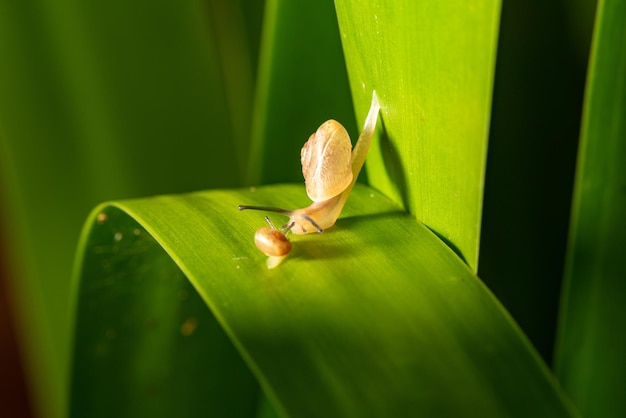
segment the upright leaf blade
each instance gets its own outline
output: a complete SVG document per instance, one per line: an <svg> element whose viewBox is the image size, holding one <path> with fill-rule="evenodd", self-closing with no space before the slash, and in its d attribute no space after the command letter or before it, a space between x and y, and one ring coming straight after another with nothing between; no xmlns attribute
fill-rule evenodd
<svg viewBox="0 0 626 418"><path fill-rule="evenodd" d="M573 401L584 416L620 417L624 415L623 389L626 385L626 366L623 359L626 348L626 317L623 312L626 301L626 283L624 279L624 250L626 246L626 78L626 3L618 0L599 1L588 80L568 254L558 346L556 352L556 371Z"/></svg>
<svg viewBox="0 0 626 418"><path fill-rule="evenodd" d="M353 141L358 136L338 30L337 21L331 1L268 0L266 9L254 113L252 142L248 181L254 184L293 181L302 181L300 162L300 149L312 133L326 120L332 118L342 123L353 136Z"/></svg>
<svg viewBox="0 0 626 418"><path fill-rule="evenodd" d="M369 1L335 0L352 92L358 115L364 115L373 89L377 91L380 97L385 135L377 146L373 147L367 166L370 184L394 199L446 241L475 271L477 266L483 182L500 2L496 0L474 3L459 1L435 2L373 0Z"/></svg>

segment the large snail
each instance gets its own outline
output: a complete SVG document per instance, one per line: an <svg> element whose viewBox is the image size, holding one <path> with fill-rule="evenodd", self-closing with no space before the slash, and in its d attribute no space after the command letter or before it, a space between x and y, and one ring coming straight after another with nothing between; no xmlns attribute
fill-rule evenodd
<svg viewBox="0 0 626 418"><path fill-rule="evenodd" d="M334 120L325 121L303 146L301 153L302 170L305 181L307 194L314 203L305 208L290 210L273 207L240 205L239 210L253 209L279 213L290 217L289 221L280 229L276 229L266 217L272 228L263 227L256 233L264 238L258 241L255 235L255 242L258 248L269 256L268 267L272 268L279 264L291 248L291 244L287 248L285 241L289 242L286 235L290 231L296 234L321 233L335 224L355 183L368 153L375 128L380 107L375 91L373 91L371 106L359 138L353 150L348 133L340 123Z"/></svg>

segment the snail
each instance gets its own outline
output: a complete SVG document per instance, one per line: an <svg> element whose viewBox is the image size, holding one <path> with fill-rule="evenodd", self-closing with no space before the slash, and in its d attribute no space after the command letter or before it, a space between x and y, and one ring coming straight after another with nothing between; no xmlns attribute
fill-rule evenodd
<svg viewBox="0 0 626 418"><path fill-rule="evenodd" d="M256 247L268 256L267 264L269 269L278 265L291 250L292 246L286 235L294 225L293 223L289 223L278 229L274 225L268 216L264 216L266 221L270 227L262 227L256 231L254 239Z"/></svg>
<svg viewBox="0 0 626 418"><path fill-rule="evenodd" d="M308 207L292 210L262 206L239 205L238 210L259 210L279 213L289 217L289 222L279 229L263 227L257 233L269 238L270 230L275 238L259 241L255 238L255 243L260 250L271 257L284 257L289 251L291 247L282 255L270 255L269 252L280 252L284 245L284 241L274 234L280 233L288 243L285 233L291 231L296 234L320 233L334 225L344 206L367 156L375 128L380 107L375 90L372 96L372 102L360 136L353 150L348 133L340 123L334 120L325 121L304 145L301 151L302 170L305 181L307 194L313 203Z"/></svg>

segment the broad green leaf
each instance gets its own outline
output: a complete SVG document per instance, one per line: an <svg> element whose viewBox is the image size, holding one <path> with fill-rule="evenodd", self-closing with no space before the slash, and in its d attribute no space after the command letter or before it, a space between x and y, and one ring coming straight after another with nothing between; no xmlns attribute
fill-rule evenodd
<svg viewBox="0 0 626 418"><path fill-rule="evenodd" d="M267 0L254 113L251 155L247 180L252 183L301 182L300 149L312 133L325 121L332 118L342 123L351 134L354 142L358 134L356 127L350 92L333 3L329 0L304 2L295 0Z"/></svg>
<svg viewBox="0 0 626 418"><path fill-rule="evenodd" d="M624 271L624 250L626 246L626 113L626 3L618 0L601 0L599 3L589 72L572 217L572 221L561 316L559 342L556 353L556 368L558 376L583 416L620 417L624 415L623 389L626 385L626 367L624 361L626 350L626 317L623 312L626 301L626 286Z"/></svg>
<svg viewBox="0 0 626 418"><path fill-rule="evenodd" d="M264 224L261 213L236 211L238 203L299 207L309 203L301 185L285 185L246 190L221 190L109 203L96 208L87 222L78 252L76 330L72 391L72 416L190 416L247 416L258 397L253 380L243 367L245 363L281 417L386 417L397 416L512 417L571 417L547 369L507 314L466 265L428 229L375 190L357 185L337 225L320 235L292 236L294 250L280 266L268 271L264 256L253 245L254 231Z"/></svg>
<svg viewBox="0 0 626 418"><path fill-rule="evenodd" d="M436 2L373 0L368 1L336 0L336 7L353 97L358 116L364 115L373 89L378 92L382 108L382 119L386 134L372 150L367 166L369 183L392 198L441 237L475 270L477 266L483 183L500 2L496 0L481 2L450 1Z"/></svg>

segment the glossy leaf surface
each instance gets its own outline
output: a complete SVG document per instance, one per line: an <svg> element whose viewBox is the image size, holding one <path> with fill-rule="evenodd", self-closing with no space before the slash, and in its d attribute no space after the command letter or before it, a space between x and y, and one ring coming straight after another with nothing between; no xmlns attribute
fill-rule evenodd
<svg viewBox="0 0 626 418"><path fill-rule="evenodd" d="M185 416L204 416L210 410L217 416L243 416L257 400L255 385L234 350L239 353L279 413L286 417L477 416L569 416L549 373L513 322L467 266L433 234L381 194L357 185L337 225L320 235L292 236L294 251L274 270L267 270L264 257L251 241L255 230L264 224L262 213L236 211L238 203L302 206L308 202L302 187L286 185L247 190L214 191L119 202L98 207L86 225L77 266L78 302L72 408L73 416L135 416L140 411L150 411L152 416L171 416L172 411L186 411ZM172 258L188 279L191 287L168 258ZM210 309L202 308L202 299Z"/></svg>

